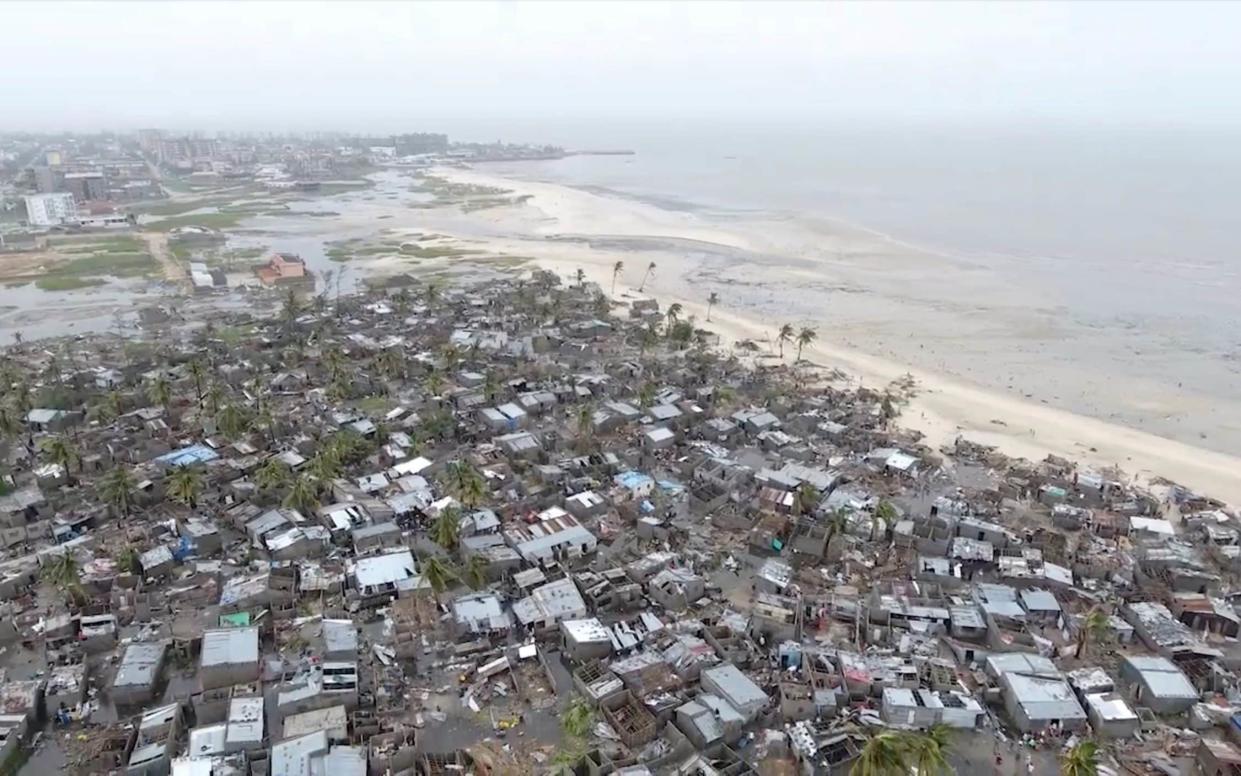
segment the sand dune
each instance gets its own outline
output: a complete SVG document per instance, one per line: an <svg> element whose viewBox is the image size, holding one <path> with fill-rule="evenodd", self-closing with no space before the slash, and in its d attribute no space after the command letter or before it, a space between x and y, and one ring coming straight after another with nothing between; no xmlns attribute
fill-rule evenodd
<svg viewBox="0 0 1241 776"><path fill-rule="evenodd" d="M761 221L736 226L707 222L693 214L669 211L638 201L610 197L557 185L500 178L474 170L446 169L437 172L456 181L501 186L532 197L524 207L485 210L472 214L487 223L490 242L496 250L533 256L540 264L570 277L579 269L607 290L612 286L612 264L619 259L627 265L616 286L618 295L633 293L649 259L658 264L645 289L667 303L678 301L702 323L706 317L705 294L693 278L720 271L716 255L698 256L692 243L760 255L769 251L807 261L801 269L738 260L726 270L743 279L750 293L761 295L766 285L781 283L795 294L798 284L812 284L829 266L836 283L849 284L849 264L863 256L883 256L883 266L867 265L867 272L888 272L894 295L933 281L950 259L892 243L879 235L843 228L833 235L802 229L795 223L781 222L765 234ZM1235 504L1241 504L1241 459L995 390L968 379L910 365L898 359L868 353L848 345L848 328L819 326L820 340L803 354L808 360L841 369L868 385L881 386L908 373L918 381L919 395L905 408L901 423L923 432L934 446L959 436L994 446L1009 455L1040 459L1051 452L1095 467L1116 466L1143 480L1164 477ZM747 310L735 298L713 310L709 327L729 342L744 339L768 342L778 326L758 304ZM618 238L684 241L686 246L663 245L636 253L608 242ZM971 274L968 267L955 266L954 282L978 282L980 293L1003 295L982 273ZM1011 321L1025 324L1016 300ZM836 260L821 258L839 250Z"/></svg>

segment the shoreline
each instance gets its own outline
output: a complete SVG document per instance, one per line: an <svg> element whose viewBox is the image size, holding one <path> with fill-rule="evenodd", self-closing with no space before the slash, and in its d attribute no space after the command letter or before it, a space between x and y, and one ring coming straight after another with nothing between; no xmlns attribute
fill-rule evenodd
<svg viewBox="0 0 1241 776"><path fill-rule="evenodd" d="M924 434L926 444L936 448L959 437L995 447L1006 455L1037 461L1052 453L1097 469L1119 467L1129 476L1147 482L1163 478L1232 504L1241 504L1241 457L1205 448L1001 392L956 376L944 374L857 349L820 325L818 340L804 351L806 359L830 368L838 367L852 379L879 386L910 373L917 382L917 393L901 413L897 423ZM606 292L612 287L612 261L625 260L622 254L588 250L533 250L531 241L551 247L550 238L642 237L695 240L745 251L763 251L763 244L693 223L690 215L676 212L652 214L653 207L620 200L611 215L592 232L573 228L589 218L581 202L574 203L554 184L535 183L468 170L440 169L435 173L459 181L503 186L531 198L521 207L535 210L531 235L494 238L490 242L502 250L530 255L533 263L571 279L579 268ZM719 334L724 345L743 339L765 342L778 325L732 309L726 301L714 308L707 325L705 302L690 295L691 286L679 288L657 269L646 290L664 306L677 301L704 326ZM628 281L645 270L627 261L624 275L616 284L618 298L636 292L636 284ZM498 224L505 220L490 211L478 212Z"/></svg>

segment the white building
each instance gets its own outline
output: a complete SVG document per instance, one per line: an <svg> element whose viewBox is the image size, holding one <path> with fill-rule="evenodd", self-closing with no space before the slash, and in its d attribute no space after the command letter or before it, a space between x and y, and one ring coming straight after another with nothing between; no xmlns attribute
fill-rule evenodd
<svg viewBox="0 0 1241 776"><path fill-rule="evenodd" d="M71 193L46 193L26 196L25 201L27 212L27 222L33 226L54 226L69 223L77 223L79 219L76 203Z"/></svg>

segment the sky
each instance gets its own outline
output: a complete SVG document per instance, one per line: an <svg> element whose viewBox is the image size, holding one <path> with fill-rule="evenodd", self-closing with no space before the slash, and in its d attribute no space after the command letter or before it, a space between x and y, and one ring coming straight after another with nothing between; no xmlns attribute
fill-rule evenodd
<svg viewBox="0 0 1241 776"><path fill-rule="evenodd" d="M226 2L40 3L0 2L6 73L0 80L0 130L131 128L393 131L518 122L595 119L657 121L665 117L739 121L894 120L1152 122L1213 124L1241 122L1241 3L1070 2L930 3L501 2L405 3Z"/></svg>

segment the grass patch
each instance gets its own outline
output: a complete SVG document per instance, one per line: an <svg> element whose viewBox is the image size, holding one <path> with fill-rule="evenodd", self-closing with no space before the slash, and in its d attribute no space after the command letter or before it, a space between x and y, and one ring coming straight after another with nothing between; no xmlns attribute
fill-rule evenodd
<svg viewBox="0 0 1241 776"><path fill-rule="evenodd" d="M237 345L249 337L253 332L253 326L227 326L217 329L215 336L227 345Z"/></svg>
<svg viewBox="0 0 1241 776"><path fill-rule="evenodd" d="M122 235L110 237L100 237L96 235L91 236L59 238L49 239L49 245L56 248L61 253L113 252L127 252L139 250L143 247L143 243L139 238L129 235Z"/></svg>
<svg viewBox="0 0 1241 776"><path fill-rule="evenodd" d="M422 259L455 258L478 254L482 251L464 249L442 246L425 246L408 243L404 243L399 248L401 255Z"/></svg>
<svg viewBox="0 0 1241 776"><path fill-rule="evenodd" d="M377 414L386 412L394 406L393 402L388 398L376 395L377 396L368 396L358 400L356 404L359 411L370 414Z"/></svg>
<svg viewBox="0 0 1241 776"><path fill-rule="evenodd" d="M365 180L355 182L351 181L325 182L320 184L318 188L307 193L312 195L325 196L368 189L374 186L373 182Z"/></svg>
<svg viewBox="0 0 1241 776"><path fill-rule="evenodd" d="M138 253L120 253L89 256L74 259L53 265L47 273L48 276L110 275L118 277L138 276L157 270L158 265L150 254L143 252Z"/></svg>
<svg viewBox="0 0 1241 776"><path fill-rule="evenodd" d="M18 281L16 282L10 282L5 284L5 289L13 289L20 288L24 287L28 285L30 281Z"/></svg>
<svg viewBox="0 0 1241 776"><path fill-rule="evenodd" d="M254 214L247 212L222 212L175 217L158 220L144 225L145 228L157 231L169 231L177 227L190 226L200 226L213 229L223 229L236 226L241 220Z"/></svg>
<svg viewBox="0 0 1241 776"><path fill-rule="evenodd" d="M93 277L51 276L45 276L35 280L36 287L46 291L68 291L105 285L107 281Z"/></svg>

